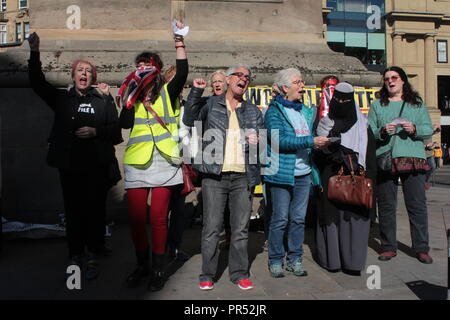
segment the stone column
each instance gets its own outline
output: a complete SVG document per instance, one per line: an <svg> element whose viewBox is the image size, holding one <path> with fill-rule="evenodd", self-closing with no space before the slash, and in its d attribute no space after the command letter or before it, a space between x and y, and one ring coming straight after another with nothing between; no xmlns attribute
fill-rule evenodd
<svg viewBox="0 0 450 320"><path fill-rule="evenodd" d="M425 86L425 101L428 107L433 109L437 109L437 79L434 68L436 56L436 51L435 46L434 35L425 35L425 60L424 64Z"/></svg>
<svg viewBox="0 0 450 320"><path fill-rule="evenodd" d="M171 5L171 19L176 19L181 21L184 22L185 18L185 0L179 1L172 0Z"/></svg>
<svg viewBox="0 0 450 320"><path fill-rule="evenodd" d="M393 63L394 65L398 65L402 63L403 59L402 54L402 34L395 33L392 35L393 39L393 43L392 47L393 51Z"/></svg>

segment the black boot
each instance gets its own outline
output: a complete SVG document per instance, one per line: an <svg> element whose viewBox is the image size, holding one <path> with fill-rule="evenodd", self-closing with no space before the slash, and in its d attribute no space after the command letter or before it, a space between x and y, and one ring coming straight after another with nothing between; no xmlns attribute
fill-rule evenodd
<svg viewBox="0 0 450 320"><path fill-rule="evenodd" d="M148 286L148 289L153 292L161 290L164 286L165 282L165 254L161 255L152 253L152 272L150 282Z"/></svg>
<svg viewBox="0 0 450 320"><path fill-rule="evenodd" d="M137 287L141 279L149 275L149 251L147 250L145 251L136 251L137 261L137 265L135 270L127 277L126 281L126 285L128 288L132 288Z"/></svg>

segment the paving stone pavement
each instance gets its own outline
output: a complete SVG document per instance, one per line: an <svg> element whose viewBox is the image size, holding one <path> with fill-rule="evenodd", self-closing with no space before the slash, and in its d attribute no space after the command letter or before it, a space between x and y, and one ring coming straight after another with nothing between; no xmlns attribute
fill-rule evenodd
<svg viewBox="0 0 450 320"><path fill-rule="evenodd" d="M200 291L197 286L198 277L201 267L200 240L201 226L194 226L185 231L184 250L193 256L184 263L173 261L169 264L169 278L163 290L156 293L147 292L147 280L135 289L125 288L124 281L127 274L133 270L135 262L132 241L126 224L115 225L108 243L114 250L112 257L101 259L102 272L99 278L90 282L82 280L82 290L68 290L64 279L66 264L66 247L64 238L35 240L25 239L4 241L4 249L0 258L0 299L66 299L70 300L89 299L133 300L138 299L163 300L191 300L195 301L214 300L388 300L417 300L422 299L445 300L447 293L447 240L445 232L443 213L447 218L447 228L450 228L450 191L448 187L435 185L427 191L431 255L435 262L430 265L421 264L414 256L410 249L409 223L401 192L399 192L398 223L398 233L399 251L397 257L388 262L382 262L377 259L377 253L379 246L377 224L372 226L366 266L379 266L381 274L381 289L367 289L367 283L371 274L363 272L360 277L337 273L331 273L319 267L313 258L314 246L314 237L312 228L306 231L304 263L308 271L308 277L297 277L286 272L286 277L279 279L270 277L267 267L267 253L262 248L264 236L261 231L250 232L249 255L251 263L251 277L255 286L254 290L243 291L229 281L227 263L227 250L222 250L219 264L220 276L213 291Z"/></svg>

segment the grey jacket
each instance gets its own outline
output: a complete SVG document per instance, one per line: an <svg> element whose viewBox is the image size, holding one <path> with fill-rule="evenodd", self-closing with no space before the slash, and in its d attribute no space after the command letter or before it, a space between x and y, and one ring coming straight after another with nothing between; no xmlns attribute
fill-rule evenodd
<svg viewBox="0 0 450 320"><path fill-rule="evenodd" d="M220 175L222 171L226 138L226 134L229 124L229 117L226 106L225 94L202 99L203 89L193 87L190 92L185 105L185 111L182 121L188 126L193 127L195 121L202 121L202 152L203 156L200 162L198 157L194 161L193 167L204 174ZM236 110L239 124L241 129L254 129L258 134L260 129L264 129L264 123L261 111L259 110L257 106L247 101L243 101L241 107ZM260 166L258 162L257 152L252 152L253 157L250 161L248 142L245 146L245 165L249 186L253 187L261 182L260 171ZM213 158L214 161L208 160ZM215 131L207 131L213 129Z"/></svg>

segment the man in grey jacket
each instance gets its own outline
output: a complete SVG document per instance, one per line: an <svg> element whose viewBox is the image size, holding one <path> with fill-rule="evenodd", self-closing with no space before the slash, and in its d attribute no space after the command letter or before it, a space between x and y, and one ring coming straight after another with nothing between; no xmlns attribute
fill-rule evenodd
<svg viewBox="0 0 450 320"><path fill-rule="evenodd" d="M212 96L205 100L201 98L207 82L203 79L194 79L194 86L187 99L183 121L187 126L194 126L194 121L201 121L203 129L203 139L202 152L195 158L193 167L203 173L202 189L204 212L202 236L202 272L199 278L199 288L203 290L209 290L213 289L218 263L218 244L223 225L224 210L228 198L230 210L231 240L229 256L229 270L230 280L244 290L253 289L253 284L249 278L248 243L248 232L251 210L251 194L254 186L260 183L260 173L257 154L258 135L260 129L264 126L261 112L255 105L243 100L243 96L247 90L251 77L250 68L244 65L237 65L227 70L227 91L219 96Z"/></svg>

